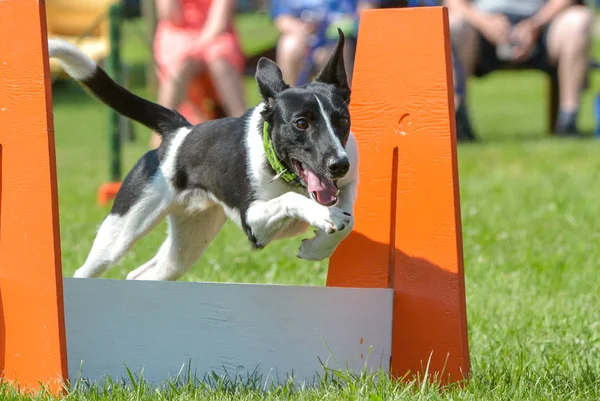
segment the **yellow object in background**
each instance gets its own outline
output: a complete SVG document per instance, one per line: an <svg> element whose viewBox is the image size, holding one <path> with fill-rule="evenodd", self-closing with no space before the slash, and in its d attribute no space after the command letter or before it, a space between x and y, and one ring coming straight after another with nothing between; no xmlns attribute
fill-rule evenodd
<svg viewBox="0 0 600 401"><path fill-rule="evenodd" d="M109 23L109 7L119 0L45 0L48 38L60 38L75 44L94 61L100 62L106 58L110 50ZM53 76L63 73L62 68L56 59L50 59L50 69Z"/></svg>

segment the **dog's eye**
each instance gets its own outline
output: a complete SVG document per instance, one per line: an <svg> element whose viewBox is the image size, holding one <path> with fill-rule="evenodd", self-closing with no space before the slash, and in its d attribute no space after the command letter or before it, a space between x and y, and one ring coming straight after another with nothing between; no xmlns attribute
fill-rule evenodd
<svg viewBox="0 0 600 401"><path fill-rule="evenodd" d="M349 119L344 117L341 117L338 121L338 125L342 127L344 127L348 126L349 122Z"/></svg>
<svg viewBox="0 0 600 401"><path fill-rule="evenodd" d="M309 126L309 125L306 119L300 118L294 122L294 124L298 129L302 130L306 130Z"/></svg>

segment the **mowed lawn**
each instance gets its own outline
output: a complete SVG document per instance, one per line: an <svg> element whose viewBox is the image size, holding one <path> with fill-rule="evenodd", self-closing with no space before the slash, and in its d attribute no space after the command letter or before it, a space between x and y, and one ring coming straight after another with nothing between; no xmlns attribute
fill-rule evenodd
<svg viewBox="0 0 600 401"><path fill-rule="evenodd" d="M227 382L153 390L146 387L108 389L74 391L68 398L77 400L198 399L231 399L390 400L394 399L495 400L600 400L600 154L600 142L595 139L573 140L550 138L545 134L546 114L546 78L538 72L496 74L488 78L470 82L470 105L480 143L459 145L459 159L469 336L472 366L471 379L464 388L453 387L442 390L415 382L404 386L381 376L355 380L347 374L340 374L338 385L325 383L320 387L302 390L286 388L267 394L242 385L235 389ZM96 204L96 189L108 177L107 109L72 84L56 86L53 95L59 183L60 217L64 276L70 276L84 261L98 226L108 210ZM299 238L271 245L259 253L251 250L244 235L229 223L184 279L189 280L324 285L327 263L306 262L295 258ZM122 262L107 273L106 277L124 278L126 273L152 257L165 236L164 223L138 244ZM149 55L139 38L139 26L133 25L126 30L125 55L129 63L138 64ZM593 95L600 90L600 73L593 73L580 116L581 128L591 132L593 125ZM136 125L137 142L126 144L125 167L129 167L147 150L148 131ZM246 49L256 45L266 21L251 17L240 22ZM250 80L247 90L251 104L258 100L256 88ZM133 85L134 92L148 94L141 85ZM274 38L272 30L267 32L267 40ZM19 399L7 393L5 399Z"/></svg>

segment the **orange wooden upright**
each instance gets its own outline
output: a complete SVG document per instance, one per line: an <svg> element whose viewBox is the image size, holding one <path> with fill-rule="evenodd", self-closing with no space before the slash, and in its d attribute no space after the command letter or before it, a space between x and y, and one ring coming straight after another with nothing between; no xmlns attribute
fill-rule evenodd
<svg viewBox="0 0 600 401"><path fill-rule="evenodd" d="M447 9L442 7L367 10L361 16L351 101L352 129L358 141L360 179L354 231L340 246L331 259L327 283L331 286L370 287L394 288L394 312L391 369L396 377L425 373L426 366L445 383L468 377L469 366L458 180L450 47Z"/></svg>
<svg viewBox="0 0 600 401"><path fill-rule="evenodd" d="M16 381L22 389L37 388L41 382L57 392L61 387L60 378L67 379L66 348L64 326L57 193L54 141L44 3L37 0L0 0L0 109L0 372L6 380Z"/></svg>

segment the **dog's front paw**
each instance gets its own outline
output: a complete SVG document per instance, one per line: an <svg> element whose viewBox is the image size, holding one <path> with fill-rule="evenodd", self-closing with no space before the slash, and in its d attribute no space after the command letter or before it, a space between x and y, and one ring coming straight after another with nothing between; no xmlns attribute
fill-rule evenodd
<svg viewBox="0 0 600 401"><path fill-rule="evenodd" d="M324 241L321 237L317 236L312 238L303 240L299 248L297 256L302 259L313 261L320 261L330 257L334 250L337 243L333 244L329 244Z"/></svg>
<svg viewBox="0 0 600 401"><path fill-rule="evenodd" d="M313 261L319 261L330 257L342 240L346 238L353 228L353 219L351 215L349 222L342 231L337 231L333 233L327 233L322 230L316 230L314 237L302 240L297 256L300 258Z"/></svg>
<svg viewBox="0 0 600 401"><path fill-rule="evenodd" d="M312 226L330 234L343 230L352 222L353 218L350 213L346 212L339 208L335 207L321 207L315 211L311 224Z"/></svg>

